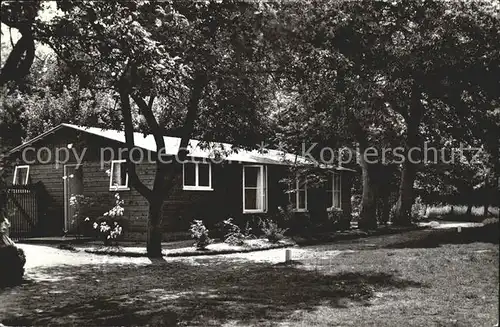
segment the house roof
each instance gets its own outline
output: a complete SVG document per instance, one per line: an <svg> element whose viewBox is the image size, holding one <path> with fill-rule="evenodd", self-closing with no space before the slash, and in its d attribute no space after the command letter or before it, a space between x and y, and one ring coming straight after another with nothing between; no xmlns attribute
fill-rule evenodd
<svg viewBox="0 0 500 327"><path fill-rule="evenodd" d="M191 139L188 146L189 156L199 158L214 158L218 155L225 161L230 161L261 164L290 165L298 164L301 165L314 165L314 162L305 157L270 149L264 151L254 150L247 150L239 148L231 144L218 142L205 142ZM63 123L12 149L10 153L16 152L50 135L63 128L67 128L86 133L121 143L125 144L125 135L124 131L81 126ZM157 149L153 134L145 135L139 132L134 132L134 146L156 153ZM164 136L165 150L165 155L177 155L181 139L177 137ZM352 169L341 167L327 167L334 169L352 171Z"/></svg>

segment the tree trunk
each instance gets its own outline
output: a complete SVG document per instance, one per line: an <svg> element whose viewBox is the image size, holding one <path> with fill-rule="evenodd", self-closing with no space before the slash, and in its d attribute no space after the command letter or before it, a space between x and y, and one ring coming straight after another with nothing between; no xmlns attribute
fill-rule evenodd
<svg viewBox="0 0 500 327"><path fill-rule="evenodd" d="M389 200L389 193L382 193L384 194L380 194L380 210L378 220L379 218L379 224L387 225L387 224L389 220L390 211Z"/></svg>
<svg viewBox="0 0 500 327"><path fill-rule="evenodd" d="M420 97L420 91L416 81L414 81L412 87L410 109L409 115L405 117L407 128L406 150L405 152L407 155L402 168L398 200L396 206L396 210L393 222L393 225L406 226L411 224L411 210L414 200L413 187L416 176L416 167L415 163L410 161L408 157L410 149L414 148L419 146L419 127L423 114L423 109Z"/></svg>
<svg viewBox="0 0 500 327"><path fill-rule="evenodd" d="M485 178L484 191L484 206L483 217L486 218L488 214L488 209L490 205L490 196L491 198L494 191L491 187L490 189L488 174Z"/></svg>
<svg viewBox="0 0 500 327"><path fill-rule="evenodd" d="M371 165L367 162L364 154L366 149L363 147L360 154L360 163L362 170L362 200L360 213L359 218L359 229L377 229L376 204L374 182L373 173Z"/></svg>
<svg viewBox="0 0 500 327"><path fill-rule="evenodd" d="M416 169L415 165L407 161L403 162L403 167L401 175L401 180L399 190L399 195L398 200L396 204L396 210L393 222L394 225L402 226L406 226L411 224L411 208L414 202L413 185L415 180L416 174Z"/></svg>
<svg viewBox="0 0 500 327"><path fill-rule="evenodd" d="M0 216L0 247L14 245L14 242L10 239L9 234L10 223L7 219L3 217L3 213Z"/></svg>
<svg viewBox="0 0 500 327"><path fill-rule="evenodd" d="M148 226L147 251L149 257L162 257L162 249L161 245L162 239L162 215L163 197L156 195L149 201Z"/></svg>
<svg viewBox="0 0 500 327"><path fill-rule="evenodd" d="M472 204L468 204L467 210L466 213L467 216L471 216L472 214L472 209L473 205Z"/></svg>
<svg viewBox="0 0 500 327"><path fill-rule="evenodd" d="M4 86L7 82L19 80L28 74L35 57L35 42L33 38L31 27L27 26L20 29L21 37L13 48L3 66L0 73L0 86Z"/></svg>

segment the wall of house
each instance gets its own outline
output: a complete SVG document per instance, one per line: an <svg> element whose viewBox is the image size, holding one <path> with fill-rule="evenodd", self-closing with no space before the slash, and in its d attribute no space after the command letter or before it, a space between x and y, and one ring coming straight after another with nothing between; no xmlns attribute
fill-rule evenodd
<svg viewBox="0 0 500 327"><path fill-rule="evenodd" d="M188 191L182 189L182 176L179 176L171 196L165 202L163 208L163 231L165 240L177 239L189 237L188 231L190 223L193 219L202 219L211 230L218 224L231 216L236 222L243 224L247 221L255 222L258 218L276 217L278 206L286 206L288 202L288 195L284 193L285 185L278 182L287 175L287 166L268 165L268 211L264 214L243 214L242 164L226 162L218 165L212 164L212 181L213 191ZM46 192L45 204L48 209L45 219L51 227L52 234L62 234L64 227L64 170L62 165L57 166L55 160L55 149L71 144L76 151L81 154L83 147L87 148L83 163L83 191L85 196L91 199L92 204L82 214L93 220L102 215L114 205L114 191L109 191L109 177L106 172L110 167L110 162L101 166L100 157L100 148L105 147L120 148L121 144L83 133L77 133L71 129L64 128L32 145L36 149L43 147L49 149L41 159L45 161L50 153L52 159L44 164L30 164L30 183L42 182ZM135 189L117 191L124 202L124 238L131 240L146 240L148 223L148 202ZM326 201L324 189L308 189L309 216L313 219L323 219L326 215ZM350 193L352 173L342 171L342 207L345 212L351 213ZM137 172L142 181L150 188L154 182L155 165L151 163L137 164ZM76 159L72 154L68 163L76 164ZM18 156L18 165L24 164ZM29 155L28 160L37 159ZM12 172L8 179L12 180ZM298 220L302 214L298 214Z"/></svg>

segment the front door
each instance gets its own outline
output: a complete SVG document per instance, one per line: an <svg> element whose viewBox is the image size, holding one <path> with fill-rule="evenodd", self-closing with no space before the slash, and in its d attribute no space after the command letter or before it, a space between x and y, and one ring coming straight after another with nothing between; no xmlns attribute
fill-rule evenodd
<svg viewBox="0 0 500 327"><path fill-rule="evenodd" d="M65 213L64 228L66 233L75 233L77 229L79 223L77 217L75 217L75 207L70 204L71 203L70 198L79 195L83 195L83 165L65 165L64 168L64 204Z"/></svg>

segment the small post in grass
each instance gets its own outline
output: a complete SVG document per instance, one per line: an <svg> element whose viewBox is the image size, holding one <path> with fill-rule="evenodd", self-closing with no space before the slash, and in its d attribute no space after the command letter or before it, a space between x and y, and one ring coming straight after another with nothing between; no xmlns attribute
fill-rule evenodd
<svg viewBox="0 0 500 327"><path fill-rule="evenodd" d="M457 227L457 232L460 233L461 233L462 229L462 227L460 226Z"/></svg>
<svg viewBox="0 0 500 327"><path fill-rule="evenodd" d="M285 254L285 263L290 263L291 261L291 249L286 249Z"/></svg>

